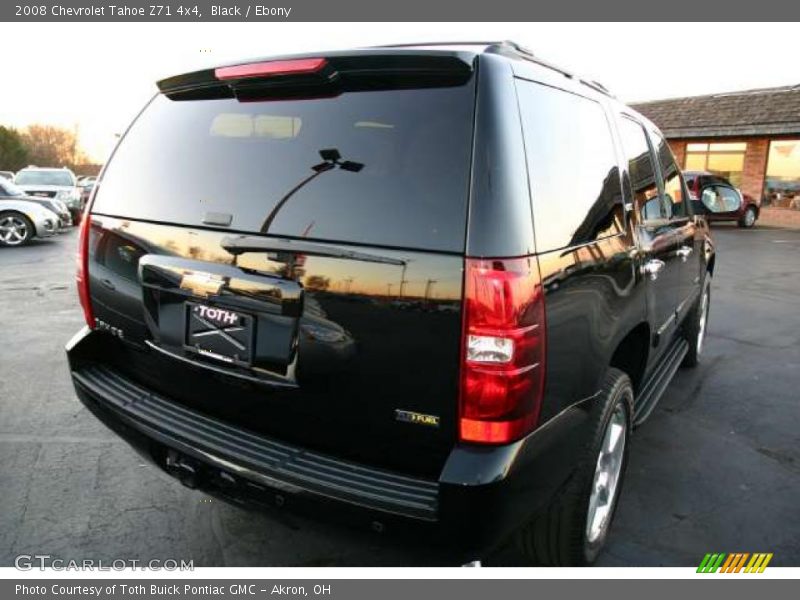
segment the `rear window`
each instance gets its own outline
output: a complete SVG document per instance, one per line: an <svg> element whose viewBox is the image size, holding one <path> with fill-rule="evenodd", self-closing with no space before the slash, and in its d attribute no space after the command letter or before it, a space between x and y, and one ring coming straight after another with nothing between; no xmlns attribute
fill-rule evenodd
<svg viewBox="0 0 800 600"><path fill-rule="evenodd" d="M93 211L115 216L202 226L205 214L220 213L231 216L230 229L312 239L452 251L464 251L474 100L473 83L456 87L356 92L325 99L243 102L234 99L172 100L159 94L133 125L106 169Z"/></svg>

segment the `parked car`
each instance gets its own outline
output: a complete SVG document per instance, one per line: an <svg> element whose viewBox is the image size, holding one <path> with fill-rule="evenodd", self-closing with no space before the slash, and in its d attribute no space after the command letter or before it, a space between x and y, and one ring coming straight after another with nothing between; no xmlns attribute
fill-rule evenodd
<svg viewBox="0 0 800 600"><path fill-rule="evenodd" d="M13 180L15 174L11 171L0 171L0 178L2 178L8 180Z"/></svg>
<svg viewBox="0 0 800 600"><path fill-rule="evenodd" d="M286 57L219 67L160 80L158 93L119 142L81 227L78 290L87 325L66 345L75 391L87 408L156 465L185 484L236 502L275 506L324 518L344 518L381 532L410 532L447 545L466 563L514 535L532 562L580 566L594 561L606 542L623 481L633 427L648 418L679 366L696 366L703 350L716 252L705 223L693 217L684 181L664 138L652 123L608 94L604 88L549 65L510 42L484 45L397 47ZM427 297L435 282L436 301L458 307L448 312L407 310L408 304Z"/></svg>
<svg viewBox="0 0 800 600"><path fill-rule="evenodd" d="M760 200L743 193L725 178L708 172L700 171L684 171L684 175L694 210L696 214L704 215L708 221L736 221L740 227L749 228L754 226L760 214Z"/></svg>
<svg viewBox="0 0 800 600"><path fill-rule="evenodd" d="M65 230L72 225L71 216L65 204L59 200L27 195L25 191L11 181L0 179L0 198L9 199L22 200L40 205L57 216L55 227L57 233Z"/></svg>
<svg viewBox="0 0 800 600"><path fill-rule="evenodd" d="M71 217L69 225L79 222L82 210L81 197L74 174L67 168L44 168L31 166L19 171L13 180L27 195L45 198L50 198L64 203L69 211Z"/></svg>
<svg viewBox="0 0 800 600"><path fill-rule="evenodd" d="M57 215L37 203L29 201L23 197L7 196L2 193L2 182L0 182L0 246L21 246L26 244L32 239L37 237L42 238L52 236L56 231L58 219Z"/></svg>

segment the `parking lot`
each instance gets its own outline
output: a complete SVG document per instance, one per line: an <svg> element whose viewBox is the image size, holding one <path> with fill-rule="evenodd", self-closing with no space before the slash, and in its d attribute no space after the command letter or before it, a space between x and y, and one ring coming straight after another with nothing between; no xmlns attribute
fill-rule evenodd
<svg viewBox="0 0 800 600"><path fill-rule="evenodd" d="M192 559L195 566L249 566L424 565L443 564L444 557L376 534L308 521L282 513L251 512L215 501L162 475L103 427L76 399L69 378L62 346L83 323L74 287L75 231L24 248L0 248L0 538L0 565L9 566L18 554L46 554L65 559ZM625 488L609 546L598 564L609 566L692 566L707 552L774 552L773 565L800 565L800 272L800 230L759 227L749 230L719 225L713 230L718 246L717 270L712 290L710 332L702 365L694 371L680 371L649 421L635 432ZM520 565L522 559L511 546L486 559L490 565Z"/></svg>

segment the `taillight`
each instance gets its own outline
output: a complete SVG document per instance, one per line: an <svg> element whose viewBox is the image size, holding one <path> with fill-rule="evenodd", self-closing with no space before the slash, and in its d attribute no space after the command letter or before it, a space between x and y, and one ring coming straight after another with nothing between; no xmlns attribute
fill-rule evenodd
<svg viewBox="0 0 800 600"><path fill-rule="evenodd" d="M465 259L465 278L459 425L460 439L466 442L491 443L507 443L520 438L535 428L538 422L544 386L545 360L545 321L544 298L536 257L508 259Z"/></svg>
<svg viewBox="0 0 800 600"><path fill-rule="evenodd" d="M304 59L281 60L245 64L215 68L215 77L219 80L275 76L281 75L310 74L319 72L326 66L327 62L325 58L308 58Z"/></svg>
<svg viewBox="0 0 800 600"><path fill-rule="evenodd" d="M95 324L91 302L89 286L88 268L89 248L89 239L91 224L91 219L87 209L84 213L80 226L79 235L79 243L76 261L76 278L79 298L86 323L90 328L94 328Z"/></svg>

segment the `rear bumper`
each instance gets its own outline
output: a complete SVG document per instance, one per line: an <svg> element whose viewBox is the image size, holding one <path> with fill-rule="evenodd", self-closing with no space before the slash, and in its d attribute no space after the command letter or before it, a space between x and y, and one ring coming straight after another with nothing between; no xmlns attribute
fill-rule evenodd
<svg viewBox="0 0 800 600"><path fill-rule="evenodd" d="M704 216L709 222L731 222L743 220L748 209L752 207L756 212L756 219L758 219L760 215L760 205L750 202L744 202L739 210L734 214L717 214L711 213Z"/></svg>
<svg viewBox="0 0 800 600"><path fill-rule="evenodd" d="M550 500L570 474L581 443L587 405L576 405L526 438L512 445L497 447L455 446L436 481L342 460L225 424L170 401L97 361L86 360L81 348L92 337L105 334L83 330L67 346L73 383L80 399L98 418L152 462L187 485L237 503L292 510L318 518L333 518L376 530L422 536L427 541L442 542L455 551L454 560L470 560L503 541L534 512Z"/></svg>
<svg viewBox="0 0 800 600"><path fill-rule="evenodd" d="M246 482L256 489L271 488L290 494L316 495L414 519L435 521L438 510L438 482L403 476L326 456L227 425L180 406L152 392L105 366L91 365L72 371L75 387L82 401L96 413L102 412L105 420L114 419L188 459L183 470L174 462L166 467L178 467L179 474L186 478L191 477L191 463L200 462L225 472L228 488ZM201 479L200 473L195 473L196 483Z"/></svg>

